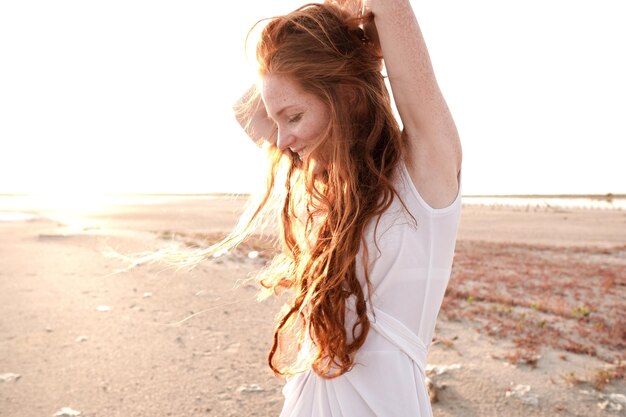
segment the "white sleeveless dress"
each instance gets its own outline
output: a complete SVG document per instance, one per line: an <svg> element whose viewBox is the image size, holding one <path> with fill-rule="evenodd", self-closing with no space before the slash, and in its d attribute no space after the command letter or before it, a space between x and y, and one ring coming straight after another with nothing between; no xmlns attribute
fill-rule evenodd
<svg viewBox="0 0 626 417"><path fill-rule="evenodd" d="M377 227L374 221L367 227L370 280L372 284L372 309L368 304L371 327L365 342L356 354L354 369L334 379L323 379L310 370L289 378L283 389L285 400L280 417L431 417L432 411L424 379L427 351L432 339L436 320L450 275L461 211L461 177L459 173L459 192L454 202L446 208L434 209L425 202L413 184L405 165L401 162L395 181L396 188L410 215L399 200L395 198L390 208L382 215ZM351 328L354 321L353 303L349 302L345 328ZM361 256L357 260L357 274L366 292Z"/></svg>

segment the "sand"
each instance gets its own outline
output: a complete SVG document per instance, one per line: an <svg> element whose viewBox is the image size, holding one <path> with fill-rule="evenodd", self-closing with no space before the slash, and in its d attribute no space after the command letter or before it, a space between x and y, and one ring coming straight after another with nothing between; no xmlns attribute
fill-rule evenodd
<svg viewBox="0 0 626 417"><path fill-rule="evenodd" d="M153 251L194 237L228 231L235 224L243 199L224 198L164 201L110 207L105 211L75 212L6 206L4 211L31 212L35 218L0 223L0 417L51 416L67 407L85 416L277 416L282 404L281 381L271 373L265 362L279 301L256 302L256 286L247 279L266 262L263 257L249 258L246 250L204 263L191 271L176 271L157 264L130 265L105 254ZM533 209L487 206L464 206L451 287L437 325L436 338L429 353L429 364L440 366L441 375L430 373L439 389L433 408L435 416L597 416L624 415L626 406L619 403L626 391L622 367L609 365L623 355L626 254L626 212L615 210ZM528 286L528 300L513 291L518 281L562 283L563 276L570 278L561 311L544 300L559 298L556 286ZM597 346L597 352L577 353L558 346L558 339L572 331L580 332L575 340L582 347ZM489 286L511 285L511 298L493 299ZM593 388L594 377L604 368L610 380L600 391ZM543 328L529 326L536 317L548 323ZM542 268L526 271L521 265L537 264L539 258ZM534 345L519 344L530 335L539 341ZM587 305L581 297L595 295L594 302ZM543 329L551 330L550 337L540 336ZM600 319L612 330L597 326Z"/></svg>

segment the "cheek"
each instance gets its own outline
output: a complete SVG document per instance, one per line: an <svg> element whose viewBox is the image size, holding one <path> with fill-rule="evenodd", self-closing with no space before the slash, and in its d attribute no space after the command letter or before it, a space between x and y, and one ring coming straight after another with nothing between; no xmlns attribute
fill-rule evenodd
<svg viewBox="0 0 626 417"><path fill-rule="evenodd" d="M311 141L318 142L322 141L325 134L327 130L328 125L328 121L325 119L320 119L314 124L310 127L311 137Z"/></svg>
<svg viewBox="0 0 626 417"><path fill-rule="evenodd" d="M303 125L298 130L298 135L302 140L308 144L313 144L317 143L321 140L321 136L323 132L319 125L313 124L307 124Z"/></svg>

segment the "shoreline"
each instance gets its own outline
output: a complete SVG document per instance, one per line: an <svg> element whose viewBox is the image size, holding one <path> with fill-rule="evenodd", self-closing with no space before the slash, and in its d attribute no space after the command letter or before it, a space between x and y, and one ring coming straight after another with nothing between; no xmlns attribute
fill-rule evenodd
<svg viewBox="0 0 626 417"><path fill-rule="evenodd" d="M626 193L613 193L610 192L606 193L556 194L555 193L545 194L462 194L462 197L481 198L575 198L604 199L626 199ZM218 192L196 193L123 193L125 192L113 193L94 193L98 195L114 197L168 197L172 196L177 197L209 197L213 196L222 197L230 197L234 195L250 196L250 192ZM28 197L49 196L49 194L43 193L0 193L0 197Z"/></svg>
<svg viewBox="0 0 626 417"><path fill-rule="evenodd" d="M95 215L106 215L107 212L124 210L134 206L152 206L162 204L172 205L199 204L206 202L228 202L239 206L243 208L250 199L250 194L224 194L188 195L161 194L98 196L91 199L87 196L79 201L75 198L69 200L55 197L36 195L0 195L0 213L6 212L21 213L44 216L51 212L67 212L86 216ZM479 207L494 209L515 210L524 209L528 211L589 210L616 211L626 211L626 196L609 199L599 196L585 195L571 196L471 196L462 195L462 204L464 208Z"/></svg>

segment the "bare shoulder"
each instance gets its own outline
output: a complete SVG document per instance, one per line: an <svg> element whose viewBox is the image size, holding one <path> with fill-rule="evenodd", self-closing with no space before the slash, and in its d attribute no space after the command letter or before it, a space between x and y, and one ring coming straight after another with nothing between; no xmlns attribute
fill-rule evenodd
<svg viewBox="0 0 626 417"><path fill-rule="evenodd" d="M415 187L426 203L433 208L437 209L447 207L454 202L459 191L459 174L461 167L462 156L460 142L457 138L439 138L439 141L423 140L416 138L408 138L409 147L406 159L406 166Z"/></svg>

